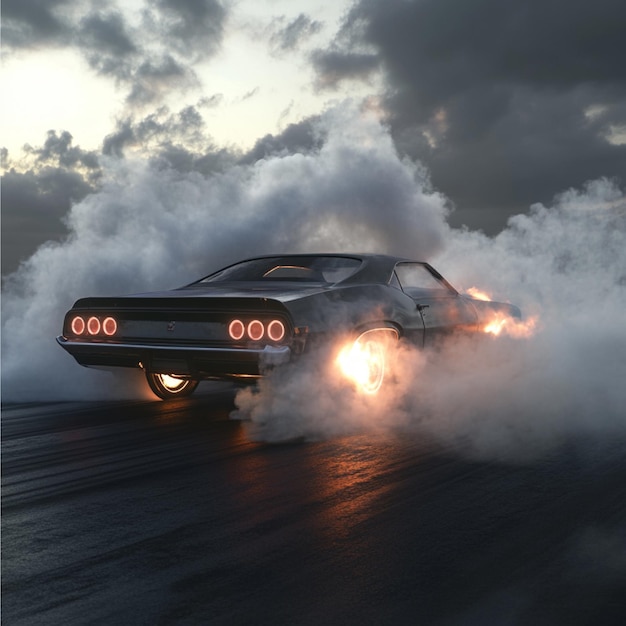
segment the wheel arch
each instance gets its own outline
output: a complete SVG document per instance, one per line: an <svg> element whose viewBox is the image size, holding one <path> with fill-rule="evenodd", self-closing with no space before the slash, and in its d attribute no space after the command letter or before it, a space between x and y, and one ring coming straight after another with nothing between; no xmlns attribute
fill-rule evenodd
<svg viewBox="0 0 626 626"><path fill-rule="evenodd" d="M355 328L355 336L358 337L368 332L376 331L387 332L394 332L398 341L403 335L403 329L398 323L387 320L382 321L374 321L361 324Z"/></svg>

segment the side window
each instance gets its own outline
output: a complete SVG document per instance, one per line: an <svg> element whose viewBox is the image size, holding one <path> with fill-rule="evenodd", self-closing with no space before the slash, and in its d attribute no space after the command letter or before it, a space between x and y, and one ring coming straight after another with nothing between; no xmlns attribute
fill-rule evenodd
<svg viewBox="0 0 626 626"><path fill-rule="evenodd" d="M431 290L435 289L442 290L446 290L446 286L435 277L424 265L417 263L399 263L396 267L396 273L403 290L410 295L412 290L419 289L426 289Z"/></svg>

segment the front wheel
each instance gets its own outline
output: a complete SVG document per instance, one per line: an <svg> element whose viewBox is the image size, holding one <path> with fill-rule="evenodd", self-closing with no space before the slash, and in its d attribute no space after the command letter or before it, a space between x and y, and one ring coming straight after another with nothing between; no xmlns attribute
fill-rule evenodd
<svg viewBox="0 0 626 626"><path fill-rule="evenodd" d="M161 399L166 400L188 396L192 394L198 385L198 380L179 378L168 374L150 373L146 373L146 377L148 384L153 392Z"/></svg>

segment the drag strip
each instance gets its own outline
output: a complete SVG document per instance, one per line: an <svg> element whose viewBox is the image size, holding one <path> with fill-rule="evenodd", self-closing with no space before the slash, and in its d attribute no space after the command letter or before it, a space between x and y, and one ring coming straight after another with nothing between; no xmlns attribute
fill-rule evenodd
<svg viewBox="0 0 626 626"><path fill-rule="evenodd" d="M572 442L532 463L518 464L469 459L457 451L400 433L358 435L328 441L269 444L250 440L244 424L231 419L233 392L221 389L174 402L59 403L3 406L2 417L2 611L5 624L404 624L622 624L626 615L626 466L622 442L609 442L593 451L582 442Z"/></svg>

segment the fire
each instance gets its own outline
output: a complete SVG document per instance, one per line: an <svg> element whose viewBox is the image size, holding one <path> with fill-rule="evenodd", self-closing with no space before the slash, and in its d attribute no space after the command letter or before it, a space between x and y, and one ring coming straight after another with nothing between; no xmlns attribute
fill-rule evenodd
<svg viewBox="0 0 626 626"><path fill-rule="evenodd" d="M379 345L372 342L361 343L360 341L355 341L341 350L337 359L338 364L344 376L355 383L359 389L368 394L374 394L380 389L384 375L384 359Z"/></svg>
<svg viewBox="0 0 626 626"><path fill-rule="evenodd" d="M469 295L476 299L486 301L491 301L492 299L486 292L482 291L475 287L471 287L466 291Z"/></svg>
<svg viewBox="0 0 626 626"><path fill-rule="evenodd" d="M491 320L484 325L482 330L486 333L496 336L505 335L515 338L527 338L533 335L537 328L538 320L536 316L531 317L525 320L521 320L510 317L500 313L496 313Z"/></svg>
<svg viewBox="0 0 626 626"><path fill-rule="evenodd" d="M526 338L532 336L537 328L538 322L538 318L534 316L523 321L509 316L503 313L494 313L491 318L482 328L483 332L496 336L505 335L515 338ZM475 299L485 301L492 301L492 298L485 292L475 287L471 287L465 291L470 296Z"/></svg>
<svg viewBox="0 0 626 626"><path fill-rule="evenodd" d="M388 328L367 330L340 350L336 362L343 376L354 383L360 391L370 395L378 392L385 376L385 361L390 348L397 341L398 333L394 329Z"/></svg>

